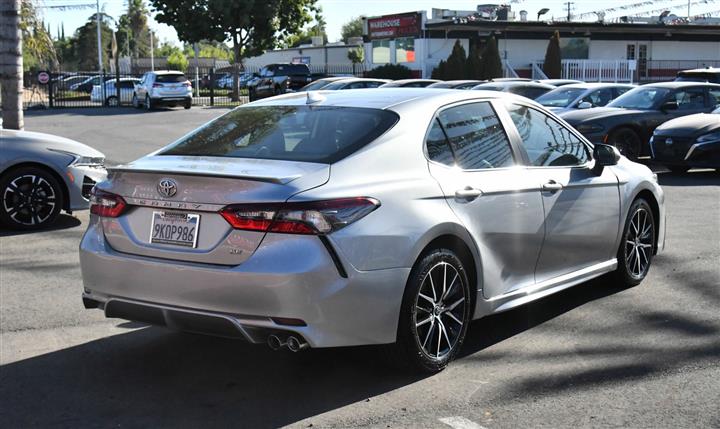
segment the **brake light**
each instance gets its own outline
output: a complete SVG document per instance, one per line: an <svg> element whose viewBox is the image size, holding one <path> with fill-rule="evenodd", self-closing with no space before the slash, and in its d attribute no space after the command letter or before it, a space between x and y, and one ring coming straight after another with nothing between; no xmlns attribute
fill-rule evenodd
<svg viewBox="0 0 720 429"><path fill-rule="evenodd" d="M183 86L188 87L192 87L192 86L191 82L187 81L184 84L183 82Z"/></svg>
<svg viewBox="0 0 720 429"><path fill-rule="evenodd" d="M155 83L151 86L154 88L159 88L163 87L163 85L159 83Z"/></svg>
<svg viewBox="0 0 720 429"><path fill-rule="evenodd" d="M98 188L93 187L90 198L90 213L103 217L115 218L121 215L127 206L126 202L121 196L97 189Z"/></svg>
<svg viewBox="0 0 720 429"><path fill-rule="evenodd" d="M331 233L351 224L367 215L380 206L380 202L372 198L359 197L330 200L279 204L253 204L231 205L222 209L220 213L234 229L267 232L318 235Z"/></svg>

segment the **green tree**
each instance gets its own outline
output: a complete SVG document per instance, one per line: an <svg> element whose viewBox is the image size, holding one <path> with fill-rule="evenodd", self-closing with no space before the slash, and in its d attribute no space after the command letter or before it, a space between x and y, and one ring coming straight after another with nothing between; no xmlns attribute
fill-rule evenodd
<svg viewBox="0 0 720 429"><path fill-rule="evenodd" d="M136 58L150 56L150 42L151 32L147 24L149 12L145 4L144 0L128 0L128 7L127 12L118 18L118 29L117 34L119 51L124 55L130 56ZM153 34L153 42L157 47L157 39Z"/></svg>
<svg viewBox="0 0 720 429"><path fill-rule="evenodd" d="M348 59L352 62L353 66L353 74L357 73L356 72L356 65L364 62L364 48L359 46L355 48L349 49L347 55Z"/></svg>
<svg viewBox="0 0 720 429"><path fill-rule="evenodd" d="M543 65L543 70L547 77L551 79L557 79L562 77L562 66L560 46L560 36L558 31L555 31L548 44Z"/></svg>
<svg viewBox="0 0 720 429"><path fill-rule="evenodd" d="M76 30L72 40L72 59L79 69L84 71L97 70L98 66L96 13L89 17L87 22ZM112 20L110 16L101 12L100 17L100 23L103 58L103 69L108 70L108 66L111 55L110 48L113 32L109 25Z"/></svg>
<svg viewBox="0 0 720 429"><path fill-rule="evenodd" d="M475 79L479 80L483 79L483 72L481 59L476 45L473 44L470 49L467 60L466 65L466 73L465 77L468 79Z"/></svg>
<svg viewBox="0 0 720 429"><path fill-rule="evenodd" d="M402 79L407 79L412 78L412 71L407 67L403 65L397 64L385 64L374 69L366 73L367 77L374 78L397 80Z"/></svg>
<svg viewBox="0 0 720 429"><path fill-rule="evenodd" d="M189 43L198 42L202 40L232 41L235 62L241 64L243 58L258 55L283 43L292 35L298 33L313 17L312 13L317 11L316 0L238 0L234 1L220 0L149 0L157 12L155 19L160 22L174 27L182 41ZM238 87L239 67L236 66L234 76L233 99L238 100Z"/></svg>
<svg viewBox="0 0 720 429"><path fill-rule="evenodd" d="M200 58L213 58L223 60L232 60L232 50L225 44L220 42L203 40L204 41L197 42ZM183 52L187 58L194 58L195 54L194 48L194 44L190 43L184 44Z"/></svg>
<svg viewBox="0 0 720 429"><path fill-rule="evenodd" d="M23 64L25 70L42 68L57 68L57 57L53 41L45 24L40 18L34 5L31 0L22 0L21 5L21 17L20 26L23 47L22 51L23 55Z"/></svg>
<svg viewBox="0 0 720 429"><path fill-rule="evenodd" d="M446 80L446 73L447 65L445 60L441 60L438 65L438 66L433 69L431 74L431 78L434 79L442 80Z"/></svg>
<svg viewBox="0 0 720 429"><path fill-rule="evenodd" d="M344 43L349 43L349 38L354 37L363 37L363 16L359 16L353 18L342 25L341 32L341 38Z"/></svg>
<svg viewBox="0 0 720 429"><path fill-rule="evenodd" d="M167 65L168 69L173 70L186 71L188 67L189 62L187 58L182 51L178 49L170 54L167 58Z"/></svg>
<svg viewBox="0 0 720 429"><path fill-rule="evenodd" d="M503 67L502 62L495 37L492 36L488 38L486 47L481 58L481 68L483 75L483 79L491 79L503 77Z"/></svg>
<svg viewBox="0 0 720 429"><path fill-rule="evenodd" d="M451 53L446 62L445 80L453 80L464 79L466 74L466 63L467 59L465 50L459 40L456 40Z"/></svg>

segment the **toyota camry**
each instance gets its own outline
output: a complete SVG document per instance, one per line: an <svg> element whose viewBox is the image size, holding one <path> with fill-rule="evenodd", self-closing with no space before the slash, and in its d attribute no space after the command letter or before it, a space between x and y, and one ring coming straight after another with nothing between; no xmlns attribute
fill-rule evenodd
<svg viewBox="0 0 720 429"><path fill-rule="evenodd" d="M623 157L612 146L592 145L563 121L527 98L497 92L394 88L287 94L240 106L152 154L110 170L108 178L94 187L89 225L80 246L85 307L102 309L106 316L163 325L173 329L231 337L289 350L379 344L393 360L427 372L440 371L457 355L472 320L520 306L609 272L622 285L639 284L647 274L655 254L664 248L665 213L663 192L650 170Z"/></svg>

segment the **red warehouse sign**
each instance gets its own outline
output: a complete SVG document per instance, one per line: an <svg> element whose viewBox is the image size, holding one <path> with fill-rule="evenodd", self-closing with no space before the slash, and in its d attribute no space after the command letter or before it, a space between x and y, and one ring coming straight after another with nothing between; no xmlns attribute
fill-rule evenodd
<svg viewBox="0 0 720 429"><path fill-rule="evenodd" d="M368 19L368 35L370 39L379 39L414 36L419 36L421 32L421 15L418 13L405 13L407 14L390 15Z"/></svg>

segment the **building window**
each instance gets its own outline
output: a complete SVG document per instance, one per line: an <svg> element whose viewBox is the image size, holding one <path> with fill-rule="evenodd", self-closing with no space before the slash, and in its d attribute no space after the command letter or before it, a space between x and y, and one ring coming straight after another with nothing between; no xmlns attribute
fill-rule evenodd
<svg viewBox="0 0 720 429"><path fill-rule="evenodd" d="M408 37L406 38L398 38L395 43L396 49L396 62L415 62L414 38Z"/></svg>
<svg viewBox="0 0 720 429"><path fill-rule="evenodd" d="M374 40L372 43L372 62L376 64L385 64L390 63L390 40Z"/></svg>

